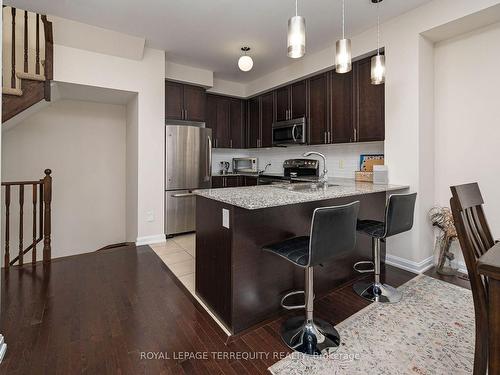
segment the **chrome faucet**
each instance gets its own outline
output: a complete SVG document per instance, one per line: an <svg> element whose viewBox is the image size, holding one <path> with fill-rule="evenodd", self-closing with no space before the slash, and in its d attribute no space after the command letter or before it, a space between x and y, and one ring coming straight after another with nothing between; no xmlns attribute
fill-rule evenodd
<svg viewBox="0 0 500 375"><path fill-rule="evenodd" d="M325 187L328 185L328 172L326 164L326 158L324 154L318 152L312 151L311 151L303 154L304 157L307 157L311 155L315 155L320 156L323 160L323 173L319 180Z"/></svg>

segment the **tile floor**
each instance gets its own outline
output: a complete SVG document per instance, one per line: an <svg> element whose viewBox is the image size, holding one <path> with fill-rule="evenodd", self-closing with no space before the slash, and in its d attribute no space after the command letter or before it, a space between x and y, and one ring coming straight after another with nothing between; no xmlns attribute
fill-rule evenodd
<svg viewBox="0 0 500 375"><path fill-rule="evenodd" d="M172 272L182 283L194 297L207 311L211 316L219 325L227 335L232 335L227 329L210 311L195 293L195 256L196 252L195 233L180 235L168 239L163 243L149 245Z"/></svg>

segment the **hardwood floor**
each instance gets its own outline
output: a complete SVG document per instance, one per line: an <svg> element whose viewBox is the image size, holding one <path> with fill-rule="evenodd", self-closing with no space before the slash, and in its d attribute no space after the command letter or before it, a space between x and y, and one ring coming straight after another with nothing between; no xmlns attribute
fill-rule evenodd
<svg viewBox="0 0 500 375"><path fill-rule="evenodd" d="M224 333L149 247L130 246L55 260L44 270L40 263L36 267L12 268L7 272L2 271L2 296L0 323L0 332L4 334L9 348L0 368L0 374L77 374L265 374L269 366L290 351L282 344L279 334L280 325L285 316L279 317L229 340ZM356 296L348 283L317 301L315 307L317 316L336 324L369 304ZM387 281L397 287L416 275L387 266ZM208 359L189 358L189 353L196 353ZM241 360L242 355L250 357Z"/></svg>

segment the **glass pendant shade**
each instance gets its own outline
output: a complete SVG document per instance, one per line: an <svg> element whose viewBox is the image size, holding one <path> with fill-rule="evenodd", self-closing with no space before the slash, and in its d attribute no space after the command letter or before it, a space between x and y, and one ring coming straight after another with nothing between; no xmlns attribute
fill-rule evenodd
<svg viewBox="0 0 500 375"><path fill-rule="evenodd" d="M386 70L385 63L385 56L383 55L377 55L372 57L371 62L371 83L375 85L383 84L385 81L385 74Z"/></svg>
<svg viewBox="0 0 500 375"><path fill-rule="evenodd" d="M253 65L253 61L251 57L247 55L244 55L240 57L238 61L238 65L239 69L245 72L249 71L252 69Z"/></svg>
<svg viewBox="0 0 500 375"><path fill-rule="evenodd" d="M288 57L293 58L299 58L305 55L305 18L301 16L293 16L288 21L287 47Z"/></svg>
<svg viewBox="0 0 500 375"><path fill-rule="evenodd" d="M335 68L337 73L346 73L352 70L352 66L351 43L351 39L341 39L336 42Z"/></svg>

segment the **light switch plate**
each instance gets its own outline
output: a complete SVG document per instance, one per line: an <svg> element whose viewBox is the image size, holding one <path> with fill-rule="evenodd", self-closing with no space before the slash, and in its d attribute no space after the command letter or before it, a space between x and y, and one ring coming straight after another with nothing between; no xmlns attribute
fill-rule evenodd
<svg viewBox="0 0 500 375"><path fill-rule="evenodd" d="M229 210L227 209L222 209L222 223L223 227L230 229L229 220Z"/></svg>

